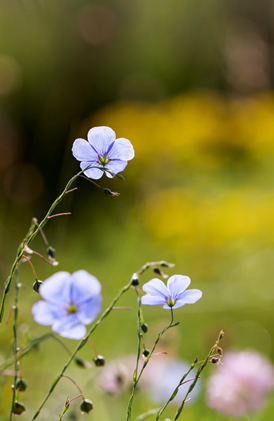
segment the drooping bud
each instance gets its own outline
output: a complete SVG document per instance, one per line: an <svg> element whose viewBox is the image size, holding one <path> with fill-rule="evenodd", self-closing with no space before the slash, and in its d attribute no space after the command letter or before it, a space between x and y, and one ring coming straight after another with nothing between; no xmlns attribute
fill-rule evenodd
<svg viewBox="0 0 274 421"><path fill-rule="evenodd" d="M223 356L223 352L222 348L218 346L216 351L218 355L222 357Z"/></svg>
<svg viewBox="0 0 274 421"><path fill-rule="evenodd" d="M98 357L93 358L93 360L96 366L99 367L104 366L105 364L105 358L103 356L99 355L96 356Z"/></svg>
<svg viewBox="0 0 274 421"><path fill-rule="evenodd" d="M146 323L142 323L141 326L141 330L145 333L147 333L148 329L148 325Z"/></svg>
<svg viewBox="0 0 274 421"><path fill-rule="evenodd" d="M76 364L80 367L84 368L88 368L92 365L90 363L79 357L75 357L74 360Z"/></svg>
<svg viewBox="0 0 274 421"><path fill-rule="evenodd" d="M81 411L87 413L88 413L93 409L93 405L92 401L88 399L84 399L80 406Z"/></svg>
<svg viewBox="0 0 274 421"><path fill-rule="evenodd" d="M25 391L27 388L27 384L26 380L22 379L17 379L16 381L15 388L21 392Z"/></svg>
<svg viewBox="0 0 274 421"><path fill-rule="evenodd" d="M116 174L116 177L121 180L125 180L125 179L122 174Z"/></svg>
<svg viewBox="0 0 274 421"><path fill-rule="evenodd" d="M50 246L47 248L48 257L51 259L55 259L56 252L54 248Z"/></svg>
<svg viewBox="0 0 274 421"><path fill-rule="evenodd" d="M33 291L34 291L38 293L39 293L39 290L40 286L44 283L40 280L36 280L33 284Z"/></svg>
<svg viewBox="0 0 274 421"><path fill-rule="evenodd" d="M150 352L148 349L144 349L142 355L145 357L149 357L147 356L151 353Z"/></svg>
<svg viewBox="0 0 274 421"><path fill-rule="evenodd" d="M162 277L165 277L165 274L164 273L160 268L156 267L153 269L154 272Z"/></svg>
<svg viewBox="0 0 274 421"><path fill-rule="evenodd" d="M220 359L216 357L213 357L211 360L212 363L214 364L219 363Z"/></svg>
<svg viewBox="0 0 274 421"><path fill-rule="evenodd" d="M20 402L16 401L14 404L13 411L14 414L20 415L24 412L26 411L25 406Z"/></svg>
<svg viewBox="0 0 274 421"><path fill-rule="evenodd" d="M137 273L134 273L131 278L131 284L134 286L138 286L139 284L139 278Z"/></svg>

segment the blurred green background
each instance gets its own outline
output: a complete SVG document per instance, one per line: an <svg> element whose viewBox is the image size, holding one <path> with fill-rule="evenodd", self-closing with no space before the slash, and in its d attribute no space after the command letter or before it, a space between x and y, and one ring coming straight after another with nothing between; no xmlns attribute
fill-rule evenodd
<svg viewBox="0 0 274 421"><path fill-rule="evenodd" d="M51 245L57 250L58 270L74 271L85 268L102 282L104 309L118 291L145 262L164 259L177 265L169 274L179 273L190 276L193 288L201 288L203 299L193 306L186 306L176 311L174 319L182 321L176 332L161 343L159 349L172 348L174 354L189 361L206 355L222 328L226 333L223 343L224 349L255 349L273 360L274 240L274 100L272 91L274 82L274 17L273 2L265 0L195 0L107 0L103 1L65 0L0 0L0 7L0 257L1 293L20 242L27 232L32 215L41 220L52 202L64 187L67 180L78 171L79 164L70 154L74 138L85 137L90 127L103 125L113 127L118 137L128 138L135 148L136 156L123 173L127 181L101 179L101 185L121 193L120 197L108 197L82 178L77 181L78 190L67 196L57 210L61 212L72 211L72 216L53 219L44 229ZM28 411L20 419L29 421L68 356L56 342L49 340L23 360L24 377L29 381L29 387L22 398ZM99 352L109 360L136 352L136 303L134 292L130 291L121 301L121 305L132 306L132 312L113 312L92 337ZM89 420L117 421L123 419L128 395L118 399L103 395L95 385L95 368L85 371L73 366L67 371L80 385L85 395L93 400L96 407ZM29 266L21 265L20 280L25 288L20 289L19 316L21 345L34 337L50 331L50 327L41 327L32 322L31 307L38 297L32 290L33 277ZM58 386L40 419L56 420L68 395L77 395L73 385L64 379ZM206 407L203 391L197 404L187 406L184 417L189 421L224 421L230 419ZM144 307L144 316L150 327L145 343L150 347L156 334L168 321L169 315L159 307ZM11 397L11 377L1 377L0 421L8 420ZM1 361L9 355L12 341L12 325L1 325L0 346ZM57 270L33 256L32 260L40 279L45 279ZM274 394L264 410L249 419L269 420L274 409ZM140 393L134 408L134 416L154 406ZM66 417L73 420L83 419L77 410L79 401L74 401ZM80 354L89 361L93 358L92 349L87 345ZM45 255L45 247L38 237L32 247ZM13 287L7 299L5 321L13 302ZM147 271L142 283L155 276ZM171 407L166 416L172 417L176 407ZM72 350L77 341L66 341ZM206 375L217 368L209 367Z"/></svg>

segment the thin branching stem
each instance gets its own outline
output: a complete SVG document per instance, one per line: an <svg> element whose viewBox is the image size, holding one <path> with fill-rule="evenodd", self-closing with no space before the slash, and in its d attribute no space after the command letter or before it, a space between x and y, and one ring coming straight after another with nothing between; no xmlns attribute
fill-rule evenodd
<svg viewBox="0 0 274 421"><path fill-rule="evenodd" d="M200 377L201 372L203 371L209 361L211 357L215 352L219 344L219 343L224 335L225 334L222 330L219 334L218 338L214 345L209 352L203 363L198 369L196 375L187 392L184 399L181 404L177 410L175 415L173 421L176 421L179 417L184 407L184 405L187 401L188 396L190 393L194 388L197 382Z"/></svg>
<svg viewBox="0 0 274 421"><path fill-rule="evenodd" d="M16 357L18 352L17 345L17 329L18 307L18 298L20 285L18 281L18 269L16 269L15 272L15 290L14 311L13 333L14 337L13 342L14 366L14 383L12 389L13 393L12 394L12 401L9 420L11 421L15 403L16 401L16 392L17 394L16 387L17 377L19 369L19 364Z"/></svg>
<svg viewBox="0 0 274 421"><path fill-rule="evenodd" d="M154 344L141 369L139 375L138 374L136 370L133 380L133 386L131 395L129 401L127 410L127 414L126 421L130 421L131 419L131 413L133 400L138 383L141 377L144 370L153 354L156 347L160 339L163 335L168 329L177 325L177 322L174 326L173 323L173 311L171 307L171 320L170 324L161 331L157 336L155 340ZM138 329L138 350L140 356L140 354L141 330L140 332ZM140 323L140 308L138 312L139 322L137 323ZM139 294L138 296L138 304L139 302ZM138 364L136 364L136 365L138 369Z"/></svg>
<svg viewBox="0 0 274 421"><path fill-rule="evenodd" d="M31 420L32 421L34 421L39 415L41 410L45 404L63 375L66 370L77 353L87 342L89 337L95 330L98 326L108 315L109 314L116 303L123 294L130 289L131 284L131 280L130 283L120 290L119 294L115 297L110 305L104 312L102 315L95 324L94 324L86 335L79 343L69 359L62 369L60 373L56 378L53 383L48 393L40 406L36 412Z"/></svg>

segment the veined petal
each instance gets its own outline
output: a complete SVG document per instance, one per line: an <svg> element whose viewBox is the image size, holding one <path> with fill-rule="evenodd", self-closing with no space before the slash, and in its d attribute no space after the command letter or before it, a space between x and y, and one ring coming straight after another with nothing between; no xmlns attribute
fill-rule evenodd
<svg viewBox="0 0 274 421"><path fill-rule="evenodd" d="M72 148L72 153L75 158L79 161L87 161L92 160L90 161L97 160L98 156L91 146L86 140L79 138L74 141Z"/></svg>
<svg viewBox="0 0 274 421"><path fill-rule="evenodd" d="M154 278L147 283L143 285L142 289L148 294L155 296L161 297L165 299L169 296L169 293L164 283L160 280L156 278Z"/></svg>
<svg viewBox="0 0 274 421"><path fill-rule="evenodd" d="M179 301L183 301L186 304L192 304L196 302L202 297L202 293L200 290L196 289L191 289L184 292L178 296L178 299L176 303Z"/></svg>
<svg viewBox="0 0 274 421"><path fill-rule="evenodd" d="M116 137L116 135L114 131L110 128L105 126L100 126L102 127L95 127L89 130L88 135L88 140L90 144L98 153L101 156L108 151L109 146L115 141Z"/></svg>
<svg viewBox="0 0 274 421"><path fill-rule="evenodd" d="M99 295L101 291L101 285L97 278L90 274L84 270L80 270L75 272L71 275L71 300L74 304L78 306L80 304L90 300L92 298Z"/></svg>
<svg viewBox="0 0 274 421"><path fill-rule="evenodd" d="M78 314L74 313L66 316L61 319L54 322L52 326L52 330L62 336L67 338L74 339L80 339L85 335L86 331L86 327L78 320L77 315Z"/></svg>
<svg viewBox="0 0 274 421"><path fill-rule="evenodd" d="M125 161L117 160L113 160L107 164L107 169L113 173L114 174L116 174L124 170L127 165L127 162ZM106 177L113 178L112 175L107 172L106 173L104 173L108 176Z"/></svg>
<svg viewBox="0 0 274 421"><path fill-rule="evenodd" d="M126 161L130 160L134 158L135 154L133 147L131 143L128 139L122 138L118 138L120 139L116 139L114 144L112 148L109 153L109 157L112 159L117 159L121 160Z"/></svg>
<svg viewBox="0 0 274 421"><path fill-rule="evenodd" d="M189 277L181 275L174 275L169 278L167 283L167 287L172 297L174 298L178 297L180 293L184 292L185 290L189 285L191 281Z"/></svg>
<svg viewBox="0 0 274 421"><path fill-rule="evenodd" d="M97 179L101 178L103 176L104 172L99 169L95 168L91 168L84 171L84 173L88 178ZM82 161L80 165L81 169L83 170L89 166L89 165L99 167L100 165L96 162L90 162Z"/></svg>
<svg viewBox="0 0 274 421"><path fill-rule="evenodd" d="M56 304L60 306L65 305L69 305L71 301L71 296L70 292L71 286L71 277L70 273L64 271L60 271L51 276L43 282L39 289L39 292L42 298L43 298L50 303Z"/></svg>
<svg viewBox="0 0 274 421"><path fill-rule="evenodd" d="M145 295L141 297L141 301L143 305L162 305L167 302L163 299L165 298L158 296Z"/></svg>
<svg viewBox="0 0 274 421"><path fill-rule="evenodd" d="M32 308L32 312L34 320L38 323L42 325L51 325L57 320L65 316L66 316L67 312L65 309L59 306L50 304L44 301L39 301L34 304Z"/></svg>
<svg viewBox="0 0 274 421"><path fill-rule="evenodd" d="M84 303L80 304L80 305L77 310L77 317L79 321L80 322L86 325L91 323L98 315L101 311L102 306L101 305L102 301L102 297L101 295L97 295L92 298Z"/></svg>

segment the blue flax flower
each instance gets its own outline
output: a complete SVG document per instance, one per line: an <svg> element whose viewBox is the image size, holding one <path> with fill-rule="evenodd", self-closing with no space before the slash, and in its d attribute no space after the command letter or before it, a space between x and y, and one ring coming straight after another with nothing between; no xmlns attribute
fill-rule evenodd
<svg viewBox="0 0 274 421"><path fill-rule="evenodd" d="M45 301L40 301L34 304L32 308L32 313L35 321L40 324L45 325L52 325L52 330L62 336L71 339L81 339L86 333L86 325L90 324L97 316L101 310L102 295L100 295L101 289L101 284L96 278L84 270L80 270L72 274L62 271L56 273L47 279L39 288L39 293Z"/></svg>
<svg viewBox="0 0 274 421"><path fill-rule="evenodd" d="M178 308L186 304L190 304L194 303L199 300L202 296L202 292L197 289L192 289L185 291L191 282L189 277L180 275L175 275L168 278L167 286L159 279L155 278L151 280L147 283L143 285L143 290L148 294L141 298L142 304L149 305L163 305L163 309Z"/></svg>
<svg viewBox="0 0 274 421"><path fill-rule="evenodd" d="M96 167L87 169L84 173L87 177L94 179L98 179L102 177L103 173L106 172L106 175L110 178L114 177L109 172L98 169L98 167L109 171L115 175L124 170L127 164L127 161L133 159L134 155L134 150L132 144L128 139L122 138L116 139L116 134L111 128L102 126L103 127L95 127L89 130L88 135L88 143L86 140L79 138L74 141L72 151L73 156L79 161L81 161L80 167L83 170L89 166Z"/></svg>

